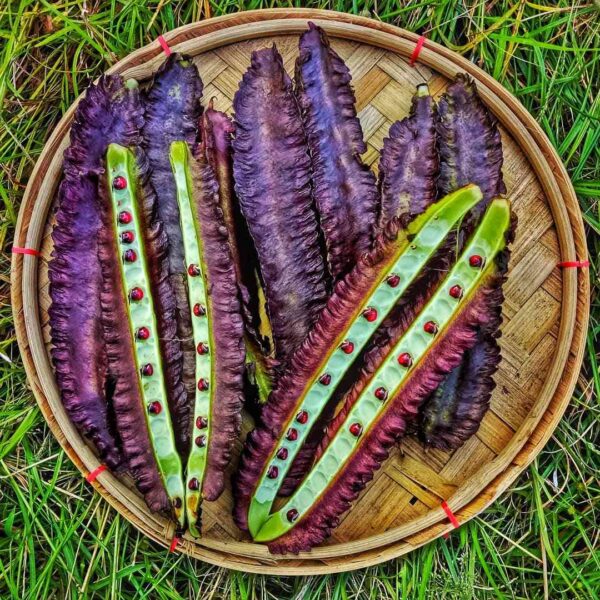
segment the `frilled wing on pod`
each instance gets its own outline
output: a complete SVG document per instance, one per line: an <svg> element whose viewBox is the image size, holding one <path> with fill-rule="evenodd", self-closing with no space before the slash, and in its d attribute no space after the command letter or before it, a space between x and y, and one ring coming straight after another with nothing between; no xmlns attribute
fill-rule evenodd
<svg viewBox="0 0 600 600"><path fill-rule="evenodd" d="M327 291L326 268L320 247L317 217L312 204L310 177L310 159L297 103L293 94L291 82L283 67L281 56L275 47L253 52L250 67L244 76L234 99L235 120L234 157L234 172L236 192L259 258L261 275L273 339L276 359L282 362L297 348L313 326L326 301Z"/></svg>
<svg viewBox="0 0 600 600"><path fill-rule="evenodd" d="M196 352L196 388L193 421L194 440L187 462L186 508L190 530L195 535L199 534L197 526L200 514L201 495L210 500L216 500L223 490L225 473L241 424L242 393L245 356L243 337L244 329L239 299L235 268L223 212L220 205L218 178L203 154L197 160L192 156L185 142L175 142L170 148L170 158L177 188L188 280L187 284Z"/></svg>
<svg viewBox="0 0 600 600"><path fill-rule="evenodd" d="M355 97L350 84L351 76L348 67L332 48L324 31L310 22L309 29L301 36L296 67L296 92L300 105L312 161L314 194L327 249L329 269L334 279L338 279L351 269L360 255L369 249L372 242L378 207L378 194L375 176L359 156L367 150L355 107Z"/></svg>
<svg viewBox="0 0 600 600"><path fill-rule="evenodd" d="M440 161L440 175L437 183L440 197L445 195L469 183L477 184L482 192L485 206L493 198L506 192L502 176L503 153L500 135L495 118L480 99L473 81L468 75L458 74L438 103L438 119L437 124Z"/></svg>
<svg viewBox="0 0 600 600"><path fill-rule="evenodd" d="M447 193L469 181L479 185L483 194L482 211L492 198L506 192L502 176L503 151L496 120L480 99L474 83L468 76L459 74L440 101L439 110L438 134L441 164L438 185L441 194ZM495 322L485 331L480 332L478 347L466 353L462 364L447 379L424 405L419 425L419 435L425 444L445 450L456 449L476 432L488 407L494 385L493 376L500 362L500 351L497 341L499 335L500 315ZM467 231L474 225L467 223L465 229Z"/></svg>
<svg viewBox="0 0 600 600"><path fill-rule="evenodd" d="M492 336L479 333L476 345L465 353L464 361L449 374L443 385L438 388L424 404L419 416L419 436L425 445L446 451L458 448L477 431L483 418L489 407L489 401L495 385L493 377L501 360L500 349L496 339ZM498 314L497 322L492 329L498 329L500 322L500 314Z"/></svg>
<svg viewBox="0 0 600 600"><path fill-rule="evenodd" d="M396 215L404 219L412 218L425 210L436 198L436 180L439 166L436 137L437 109L426 84L418 86L412 102L410 115L401 121L395 122L390 129L389 135L384 141L379 164L379 185L381 197L381 207L379 222L381 227Z"/></svg>
<svg viewBox="0 0 600 600"><path fill-rule="evenodd" d="M224 113L213 109L212 100L202 117L201 151L214 171L218 183L220 205L228 232L229 243L237 279L246 332L246 344L248 349L247 382L252 389L247 400L247 407L252 401L251 395L264 403L269 393L264 390L270 387L270 375L266 357L270 354L269 336L262 333L270 325L264 322L265 315L261 310L260 299L265 293L260 289L258 257L246 223L242 215L234 188L232 147L233 121Z"/></svg>
<svg viewBox="0 0 600 600"><path fill-rule="evenodd" d="M463 352L476 344L478 330L485 326L501 301L500 288L504 279L506 242L510 237L510 208L507 201L498 199L492 202L466 249L436 292L396 342L386 347L376 347L366 361L364 375L347 397L344 406L331 425L316 464L294 494L280 510L268 516L254 536L255 541L269 543L269 549L275 553L298 552L308 550L325 539L386 458L390 449L404 433L408 422L415 418L420 404L461 361ZM473 252L483 252L488 258L486 266L474 268L468 261ZM435 330L428 328L427 323L435 323Z"/></svg>
<svg viewBox="0 0 600 600"><path fill-rule="evenodd" d="M143 129L143 147L150 163L150 183L158 195L157 214L163 225L168 242L168 271L175 293L177 313L177 337L183 342L184 362L184 380L190 401L187 415L181 415L184 421L189 422L194 383L194 351L192 341L191 325L186 297L183 247L176 196L176 190L169 159L169 150L172 142L182 140L194 146L198 136L199 120L202 113L201 101L203 85L196 67L190 59L177 53L172 53L155 74L151 85L144 98L145 122Z"/></svg>
<svg viewBox="0 0 600 600"><path fill-rule="evenodd" d="M154 243L161 235L160 225L156 224L144 232L149 200L144 198L144 174L140 171L133 152L120 145L111 143L106 154L105 173L99 183L99 196L103 223L99 253L103 275L101 322L105 338L109 372L113 387L112 399L119 436L128 467L148 505L154 511L171 512L182 526L184 521L183 502L184 493L181 461L177 451L169 407L169 396L166 363L174 357L166 355L161 345L159 321L166 316L157 313L156 297L165 292L164 278L154 282L153 275L161 272L161 268L150 265L150 261L165 259L165 255L147 246L147 241ZM175 304L172 296L162 303L171 307Z"/></svg>
<svg viewBox="0 0 600 600"><path fill-rule="evenodd" d="M110 388L105 350L106 343L100 321L102 310L100 299L103 282L99 251L99 239L103 225L98 197L98 180L103 170L104 152L111 141L128 144L134 140L141 123L141 117L136 92L126 88L119 76L105 76L89 89L77 107L70 133L70 144L64 155L64 178L59 189L56 223L52 233L54 248L49 267L51 305L49 309L52 343L52 357L62 401L70 417L81 432L95 444L101 457L113 470L119 466L121 458L108 410Z"/></svg>
<svg viewBox="0 0 600 600"><path fill-rule="evenodd" d="M394 218L381 234L372 250L361 258L355 268L343 279L338 282L319 320L307 338L292 357L263 411L260 425L249 435L235 483L235 519L240 527L255 533L268 513L283 480L309 433L363 348L430 259L440 248L449 232L482 199L478 188L469 186L433 205L399 234L399 222Z"/></svg>

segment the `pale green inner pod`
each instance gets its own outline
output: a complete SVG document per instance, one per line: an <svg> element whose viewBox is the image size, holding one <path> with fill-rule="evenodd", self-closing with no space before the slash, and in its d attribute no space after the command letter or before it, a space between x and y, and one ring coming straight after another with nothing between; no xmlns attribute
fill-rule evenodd
<svg viewBox="0 0 600 600"><path fill-rule="evenodd" d="M200 535L197 525L202 495L202 486L207 463L208 445L211 429L211 415L212 397L214 388L213 363L212 359L214 348L210 324L211 312L207 290L208 286L207 275L204 266L202 240L198 215L194 205L193 183L190 172L190 154L187 144L182 141L173 142L170 149L170 160L176 185L186 265L188 296L190 308L196 359L195 368L196 380L192 442L187 464L186 485L186 509L190 533L196 537ZM193 307L201 307L196 312Z"/></svg>
<svg viewBox="0 0 600 600"><path fill-rule="evenodd" d="M479 226L455 265L432 297L388 355L358 398L345 420L314 467L287 502L279 511L271 515L254 537L255 541L269 541L275 539L291 529L302 518L341 471L350 457L359 446L371 426L386 409L387 403L377 397L376 390L383 388L388 391L390 400L400 392L400 388L408 379L410 374L453 321L460 308L496 268L494 259L505 246L505 234L510 225L510 206L507 200L497 199L490 204ZM486 262L483 268L470 266L469 258L474 255L485 257ZM399 365L398 357L406 353L412 358L412 365L408 367ZM438 334L426 333L425 324L431 321L438 325ZM463 289L463 298L455 298L448 291L457 285ZM287 516L290 510L295 511L293 521Z"/></svg>
<svg viewBox="0 0 600 600"><path fill-rule="evenodd" d="M107 187L110 193L117 246L119 250L119 261L123 292L125 296L139 387L143 400L147 426L156 462L179 524L183 527L185 515L182 506L184 495L181 461L176 449L164 380L156 317L151 290L151 282L148 272L142 227L140 219L140 208L137 203L137 172L135 158L131 151L117 144L110 144L106 153L107 170ZM138 301L130 300L130 291L138 287L143 293L143 298ZM125 185L121 190L114 186L115 178L123 178ZM143 327L149 331L148 339L141 339L137 334ZM135 259L130 261L125 260L126 251L135 252ZM118 217L127 212L129 223L122 223ZM123 242L124 237L133 234L133 241ZM152 374L142 374L150 365Z"/></svg>
<svg viewBox="0 0 600 600"><path fill-rule="evenodd" d="M250 505L248 518L250 533L254 536L268 517L278 490L292 462L314 423L357 355L408 288L459 222L482 198L478 186L471 185L460 189L434 204L411 222L406 231L406 238L399 239L395 256L390 258L389 267L372 293L366 297L358 308L357 316L323 362L323 369L308 380L301 394L296 413L291 418L284 431L293 430L292 436L284 436L279 446L266 465ZM276 452L283 447L288 453L285 460L276 459ZM376 312L375 318L366 319L367 309ZM324 386L322 376L329 378L329 383Z"/></svg>

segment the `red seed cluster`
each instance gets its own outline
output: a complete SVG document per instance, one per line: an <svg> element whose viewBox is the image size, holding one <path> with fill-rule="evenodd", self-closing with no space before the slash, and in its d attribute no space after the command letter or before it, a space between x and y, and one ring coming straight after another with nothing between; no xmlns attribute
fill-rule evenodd
<svg viewBox="0 0 600 600"><path fill-rule="evenodd" d="M411 365L412 367L413 360L410 354L406 352L399 355L397 360L400 365L408 369Z"/></svg>
<svg viewBox="0 0 600 600"><path fill-rule="evenodd" d="M118 220L120 224L127 224L131 223L132 219L132 216L130 212L126 211L121 211L118 216Z"/></svg>
<svg viewBox="0 0 600 600"><path fill-rule="evenodd" d="M308 420L308 415L307 411L301 410L296 416L296 421L301 424L306 424Z"/></svg>
<svg viewBox="0 0 600 600"><path fill-rule="evenodd" d="M456 299L458 299L462 298L463 294L463 290L461 286L459 285L455 285L450 288L449 293L450 296Z"/></svg>
<svg viewBox="0 0 600 600"><path fill-rule="evenodd" d="M135 287L130 290L129 297L131 301L133 301L137 302L142 300L144 296L143 290L139 287Z"/></svg>
<svg viewBox="0 0 600 600"><path fill-rule="evenodd" d="M363 310L362 316L369 322L374 322L377 318L378 314L376 309L372 307L368 307L364 312Z"/></svg>
<svg viewBox="0 0 600 600"><path fill-rule="evenodd" d="M349 430L352 435L356 437L358 437L362 434L363 428L361 424L357 422L350 424Z"/></svg>
<svg viewBox="0 0 600 600"><path fill-rule="evenodd" d="M319 379L319 381L322 385L327 386L331 383L331 375L327 373L324 373Z"/></svg>
<svg viewBox="0 0 600 600"><path fill-rule="evenodd" d="M202 304L196 303L193 308L193 312L196 317L201 317L206 315L206 309Z"/></svg>
<svg viewBox="0 0 600 600"><path fill-rule="evenodd" d="M124 177L120 176L116 176L113 180L112 184L114 189L118 190L122 190L126 188L127 186L127 181Z"/></svg>
<svg viewBox="0 0 600 600"><path fill-rule="evenodd" d="M433 321L429 321L424 324L424 331L429 334L434 335L437 333L438 329L438 325Z"/></svg>
<svg viewBox="0 0 600 600"><path fill-rule="evenodd" d="M354 343L348 340L346 340L341 344L340 349L346 354L351 354L354 350Z"/></svg>
<svg viewBox="0 0 600 600"><path fill-rule="evenodd" d="M395 274L391 274L391 275L387 277L386 281L389 286L393 288L397 287L400 283L400 279L399 275Z"/></svg>

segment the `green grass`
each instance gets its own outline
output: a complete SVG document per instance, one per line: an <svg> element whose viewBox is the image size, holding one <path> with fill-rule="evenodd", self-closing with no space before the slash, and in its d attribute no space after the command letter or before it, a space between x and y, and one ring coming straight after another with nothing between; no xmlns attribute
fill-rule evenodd
<svg viewBox="0 0 600 600"><path fill-rule="evenodd" d="M0 7L0 185L1 206L0 241L4 251L0 273L0 329L0 599L59 598L95 598L366 599L600 598L600 466L598 444L600 425L598 349L600 337L599 271L600 223L600 10L597 2L574 4L565 0L461 2L451 0L310 2L306 5L370 15L426 35L467 56L515 93L541 124L564 161L578 193L587 228L593 288L592 313L585 364L570 407L551 441L534 463L492 507L444 540L439 540L402 559L362 571L326 577L274 578L228 572L178 555L170 555L144 537L91 492L49 432L28 388L16 343L8 299L10 248L19 204L32 168L59 117L91 80L129 52L155 39L159 33L204 17L238 10L294 4L271 2L140 0L117 2L113 0L1 0Z"/></svg>

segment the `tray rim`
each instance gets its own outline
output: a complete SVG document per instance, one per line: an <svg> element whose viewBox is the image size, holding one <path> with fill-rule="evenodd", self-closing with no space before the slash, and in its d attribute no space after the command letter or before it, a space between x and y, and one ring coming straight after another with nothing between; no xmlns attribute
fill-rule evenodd
<svg viewBox="0 0 600 600"><path fill-rule="evenodd" d="M361 17L356 17L342 13L304 9L274 9L263 11L250 11L222 17L184 26L165 34L165 38L178 50L185 51L185 45L198 45L194 41L199 34L204 35L206 44L223 45L223 40L232 35L232 29L243 29L242 38L247 39L272 35L289 35L305 29L307 19L316 20L337 37L344 37L382 47L382 34L392 47L388 49L404 56L410 55L418 36L392 26ZM508 106L512 104L525 119L526 123L522 123L530 137L535 137L537 142L554 161L554 170L547 185L555 189L550 193L544 190L552 211L560 241L559 221L555 218L555 210L563 209L563 218L569 225L562 234L568 239L560 243L563 260L574 260L577 251L582 258L586 253L582 219L574 192L562 164L552 149L548 140L534 120L516 100L494 80L469 62L444 47L428 42L422 53L420 60L425 63L434 63L440 56L449 62L445 68L471 72L480 81L482 77L486 86L484 97L488 96L487 86L495 88L494 95L508 98L501 98ZM525 460L516 465L514 460L523 446L516 449L510 461L491 461L502 463L495 468L495 480L479 487L479 491L474 493L474 497L481 495L497 480L496 490L485 505L491 503L525 467L534 457L550 435L567 405L578 374L583 354L583 344L572 336L575 317L579 317L577 324L581 331L586 329L589 309L588 277L583 273L570 270L563 273L563 291L561 309L561 328L566 327L567 333L560 348L566 363L567 359L566 340L572 348L572 342L576 342L574 359L565 388L561 391L562 402L552 421ZM29 347L28 342L33 324L29 315L37 315L37 297L22 304L21 287L37 279L37 270L34 257L14 255L11 270L13 305L18 341L24 358L31 351L28 360L24 360L29 380L33 385L34 394L53 432L79 469L85 473L98 465L98 461L91 452L79 451L69 441L62 430L57 434L58 425L44 392L44 386L38 379L36 365L40 362L39 349ZM67 127L75 106L76 101L65 114L50 137L34 168L20 209L15 239L17 246L24 236L24 223L27 228L26 241L30 242L32 237L31 214L27 214L28 210L32 210L39 191L35 189L35 183L48 155L55 159L61 150L60 143L48 153L47 148L55 145ZM382 555L377 553L368 564L374 564L398 554L388 546L402 545L405 536L394 534L400 527L377 537L378 543L365 548L363 543L359 549L344 548L357 542L351 542L318 548L311 553L290 560L311 562L315 560L332 558L332 549L356 553L372 553L382 542L386 547ZM156 41L132 53L111 68L109 72L125 72L132 77L141 69L141 60L151 71L162 59L162 51ZM208 549L189 541L193 549L193 554L210 562L239 569L249 570L249 564L233 564L229 557L235 543L221 543L229 550L219 563L211 556L204 555ZM265 564L257 565L256 572L292 573L294 567L284 565L291 559L258 556L253 552L241 554L238 558L268 560L284 567L272 568ZM96 482L95 487L123 514L139 528L141 524L132 520L134 516L117 497L108 494L107 490ZM441 508L426 514L430 516L428 527L434 526L446 518ZM568 200L568 207L553 207L551 200L553 194ZM457 514L472 502L472 498L455 506ZM324 569L310 572L333 572L332 567L336 570L345 570L328 564ZM512 467L518 467L512 478L501 475ZM159 538L149 535L164 545L168 545L169 535ZM553 394L546 392L549 397L538 417L547 410ZM111 474L103 473L98 480L110 482ZM532 425L523 443L527 442L536 427ZM358 568L366 564L349 564L346 568ZM582 288L584 302L577 293L577 287ZM189 553L192 549L184 542L183 549ZM555 377L557 387L561 380L559 372ZM539 397L553 385L548 385L540 392ZM430 65L440 72L439 63ZM204 47L195 53L207 51L211 47ZM573 239L573 233L577 234L577 248ZM164 528L164 534L169 534L170 527ZM75 440L81 443L81 438L76 433ZM358 39L354 35L362 34L363 39ZM575 300L569 303L568 298L574 296ZM255 544L242 543L247 546L259 546ZM511 440L517 437L520 427ZM527 159L531 162L532 157L529 153ZM301 567L298 572L307 573ZM45 223L47 215L41 220ZM501 451L498 459L504 455ZM566 253L563 246L566 242ZM21 277L25 269L25 277Z"/></svg>

